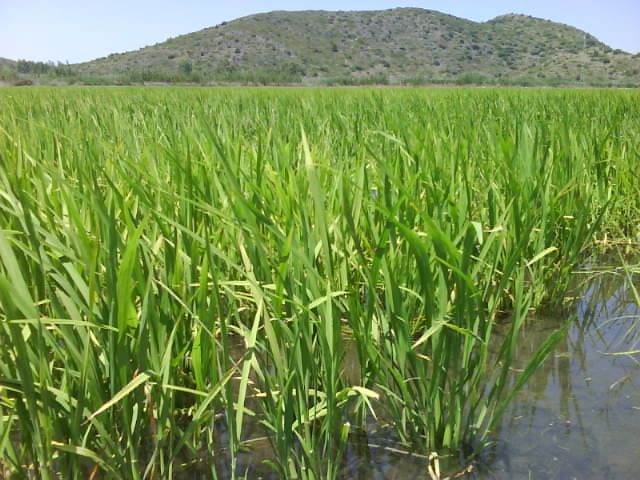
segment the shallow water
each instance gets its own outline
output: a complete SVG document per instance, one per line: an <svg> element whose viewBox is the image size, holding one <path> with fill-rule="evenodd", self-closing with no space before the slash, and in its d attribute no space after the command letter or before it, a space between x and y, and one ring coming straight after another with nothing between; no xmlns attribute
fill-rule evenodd
<svg viewBox="0 0 640 480"><path fill-rule="evenodd" d="M640 363L631 356L613 356L608 354L638 349L640 334L640 309L624 276L608 274L597 278L587 286L583 298L577 300L574 308L577 319L554 353L536 373L515 400L496 434L497 444L482 466L484 471L478 478L611 479L640 479ZM526 358L551 329L557 328L565 318L536 317L528 326L520 357Z"/></svg>
<svg viewBox="0 0 640 480"><path fill-rule="evenodd" d="M522 368L550 333L572 319L568 334L515 398L494 437L494 444L482 454L464 479L640 479L640 357L610 355L615 353L640 349L640 309L624 271L615 271L590 278L576 289L576 301L564 315L536 315L529 320L521 335L514 368ZM428 478L428 460L421 456L402 451L390 429L381 431L354 433L346 452L342 478L378 479ZM271 445L256 425L249 436L258 440L250 443L251 450L239 458L238 472L248 472L248 478L277 478L262 461L272 457ZM216 455L216 463L219 476L226 479L228 463L223 455ZM347 352L344 369L357 368L356 356ZM200 475L190 468L188 478L196 478ZM201 478L210 478L203 470ZM446 470L444 459L441 466Z"/></svg>
<svg viewBox="0 0 640 480"><path fill-rule="evenodd" d="M610 355L640 349L640 307L623 270L592 277L577 288L577 300L565 315L548 316L538 315L530 319L522 335L514 368L524 367L535 351L551 332L573 318L568 334L515 398L495 435L493 447L484 452L471 473L462 478L479 479L640 479L640 357ZM345 472L344 478L390 479L395 478L426 478L427 460L369 447L365 455L352 453L350 470Z"/></svg>
<svg viewBox="0 0 640 480"><path fill-rule="evenodd" d="M471 474L464 477L478 479L640 479L640 356L616 356L611 354L640 349L640 308L624 272L618 271L591 278L577 289L578 297L570 311L561 316L538 315L529 320L518 344L519 349L514 368L523 368L538 347L551 332L574 318L568 334L515 398L494 437L495 445L484 453ZM397 457L391 460L393 467L370 464L370 478L409 478L413 476L425 477L426 462Z"/></svg>
<svg viewBox="0 0 640 480"><path fill-rule="evenodd" d="M610 354L638 349L640 344L640 308L622 271L597 277L584 286L582 297L576 301L573 311L577 318L553 354L537 372L515 399L497 434L497 443L479 478L592 479L640 479L640 356L614 356ZM538 317L529 322L519 356L526 359L552 329L557 328L566 318Z"/></svg>

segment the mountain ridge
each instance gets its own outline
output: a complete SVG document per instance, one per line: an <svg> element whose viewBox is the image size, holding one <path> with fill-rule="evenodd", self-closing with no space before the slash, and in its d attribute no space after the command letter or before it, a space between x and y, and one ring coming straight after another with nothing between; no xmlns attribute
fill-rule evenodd
<svg viewBox="0 0 640 480"><path fill-rule="evenodd" d="M137 50L115 54L70 66L77 76L108 81L168 81L329 84L412 83L568 84L613 85L640 84L640 55L613 49L590 34L570 25L520 14L505 14L484 22L477 22L433 10L405 7L385 10L347 11L309 10L301 11L275 11L250 15L175 37Z"/></svg>

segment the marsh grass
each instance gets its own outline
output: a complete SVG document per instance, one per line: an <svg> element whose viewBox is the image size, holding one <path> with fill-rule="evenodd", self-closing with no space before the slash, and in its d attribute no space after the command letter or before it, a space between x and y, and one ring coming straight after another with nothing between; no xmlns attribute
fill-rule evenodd
<svg viewBox="0 0 640 480"><path fill-rule="evenodd" d="M219 475L215 459L227 454L229 476L251 475L237 460L247 441L246 424L259 421L268 434L275 457L269 463L282 478L337 478L350 433L373 417L385 416L407 448L426 455L443 450L479 450L489 439L510 400L564 334L553 332L519 376L510 371L519 333L531 308L559 304L574 266L599 237L633 238L640 223L638 185L638 95L633 92L567 91L347 91L156 89L36 89L0 93L0 464L8 476L84 478L100 473L107 478L168 478L190 457L208 466L212 477ZM343 374L346 342L357 350L359 370L356 380ZM497 318L510 322L507 336L492 335ZM497 364L488 368L489 346L498 352ZM218 424L227 432L221 445Z"/></svg>

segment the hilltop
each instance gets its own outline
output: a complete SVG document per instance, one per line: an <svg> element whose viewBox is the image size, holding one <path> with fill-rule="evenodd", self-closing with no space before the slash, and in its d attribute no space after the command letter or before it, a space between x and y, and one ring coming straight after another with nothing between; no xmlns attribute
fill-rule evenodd
<svg viewBox="0 0 640 480"><path fill-rule="evenodd" d="M114 81L219 81L267 83L302 83L312 84L335 83L493 83L617 85L640 84L640 56L612 49L588 33L567 25L522 15L509 14L481 23L429 10L414 8L399 8L381 11L331 12L327 11L275 12L253 15L184 35L135 51L117 54L72 66L74 73L81 77Z"/></svg>

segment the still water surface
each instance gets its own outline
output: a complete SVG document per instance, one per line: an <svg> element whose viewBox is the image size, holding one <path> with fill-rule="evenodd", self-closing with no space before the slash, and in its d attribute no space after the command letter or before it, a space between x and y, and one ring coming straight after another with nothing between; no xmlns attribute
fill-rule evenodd
<svg viewBox="0 0 640 480"><path fill-rule="evenodd" d="M497 445L481 478L512 479L526 478L543 479L640 479L640 356L616 356L612 354L640 349L640 309L629 280L621 270L596 277L584 285L581 297L576 300L573 312L577 317L565 339L560 342L554 353L536 373L516 398L497 433ZM528 324L519 354L521 359L526 359L549 333L567 319L538 317Z"/></svg>

